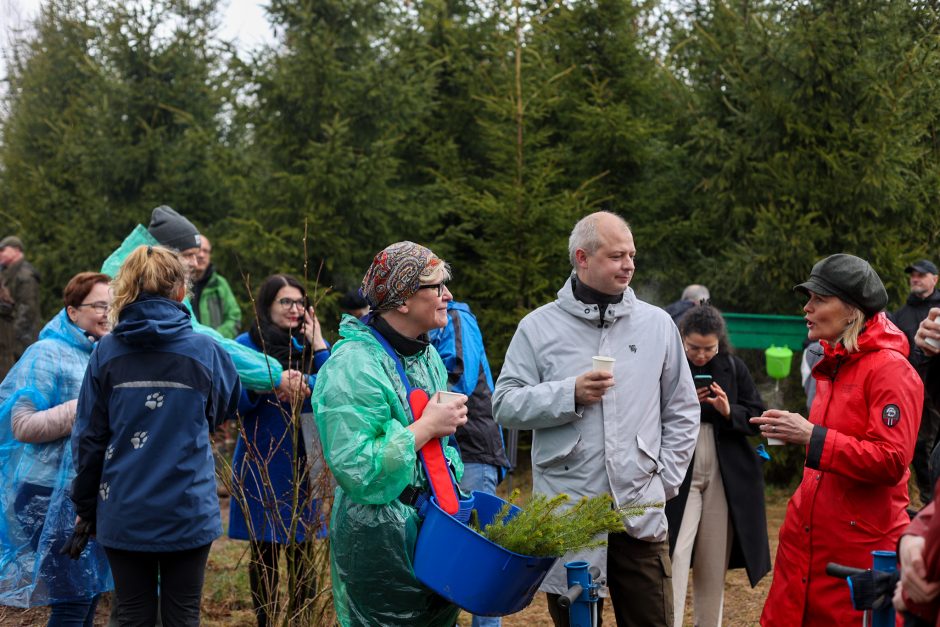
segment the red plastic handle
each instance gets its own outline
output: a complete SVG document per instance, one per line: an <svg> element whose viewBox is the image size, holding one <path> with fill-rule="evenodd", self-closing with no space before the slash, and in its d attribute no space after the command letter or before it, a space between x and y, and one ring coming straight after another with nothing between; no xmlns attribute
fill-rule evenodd
<svg viewBox="0 0 940 627"><path fill-rule="evenodd" d="M446 458L439 438L433 438L420 449L419 453L431 486L432 491L441 509L451 515L456 515L459 509L458 497L448 468ZM413 389L410 394L409 401L415 421L419 420L430 399L428 395L423 389Z"/></svg>

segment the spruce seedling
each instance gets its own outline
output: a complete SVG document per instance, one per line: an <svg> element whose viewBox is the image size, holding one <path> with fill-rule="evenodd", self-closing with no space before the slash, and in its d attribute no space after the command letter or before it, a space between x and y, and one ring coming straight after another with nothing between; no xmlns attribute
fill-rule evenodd
<svg viewBox="0 0 940 627"><path fill-rule="evenodd" d="M651 507L662 507L662 504L645 505L631 504L615 509L611 496L607 494L582 498L570 508L562 509L571 499L566 493L551 497L541 494L534 494L522 510L510 520L505 520L510 511L510 505L519 497L516 489L492 522L483 529L482 535L498 545L516 553L538 557L559 557L570 551L601 546L607 542L597 536L601 534L624 531L624 518L631 518L642 515Z"/></svg>

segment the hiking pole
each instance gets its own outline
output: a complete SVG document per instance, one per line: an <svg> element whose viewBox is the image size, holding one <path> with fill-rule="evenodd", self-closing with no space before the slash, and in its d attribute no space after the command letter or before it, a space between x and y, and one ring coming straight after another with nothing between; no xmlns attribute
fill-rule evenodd
<svg viewBox="0 0 940 627"><path fill-rule="evenodd" d="M598 589L606 582L600 576L600 570L595 566L591 566L587 561L575 561L566 563L568 588L567 592L559 597L558 606L569 609L569 627L593 627L597 625L597 617Z"/></svg>

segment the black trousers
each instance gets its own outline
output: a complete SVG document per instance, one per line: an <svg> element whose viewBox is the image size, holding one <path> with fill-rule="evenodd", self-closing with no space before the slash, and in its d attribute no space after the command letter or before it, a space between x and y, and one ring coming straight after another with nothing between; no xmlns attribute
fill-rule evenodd
<svg viewBox="0 0 940 627"><path fill-rule="evenodd" d="M144 552L105 548L112 571L118 603L118 620L121 627L152 627L156 624L158 601L164 627L191 627L199 625L201 600L205 571L211 544L193 549L173 552Z"/></svg>
<svg viewBox="0 0 940 627"><path fill-rule="evenodd" d="M252 599L258 627L269 627L275 614L279 577L278 561L282 545L270 542L251 542L251 561L249 565L249 574ZM316 595L316 575L310 543L285 545L288 574L295 571L297 579L297 589L294 597L289 600L287 611L293 625L299 618L299 613L307 601Z"/></svg>
<svg viewBox="0 0 940 627"><path fill-rule="evenodd" d="M609 534L607 553L607 582L616 620L617 627L672 627L674 619L671 562L669 557L668 542L648 542L634 539L625 532ZM569 627L568 612L556 604L559 595L548 594L548 609L556 627ZM603 605L598 603L598 627L602 624L601 614Z"/></svg>

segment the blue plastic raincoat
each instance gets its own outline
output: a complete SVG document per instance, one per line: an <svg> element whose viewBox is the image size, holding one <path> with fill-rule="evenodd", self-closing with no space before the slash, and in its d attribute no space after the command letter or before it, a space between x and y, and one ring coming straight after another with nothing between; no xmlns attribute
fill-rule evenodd
<svg viewBox="0 0 940 627"><path fill-rule="evenodd" d="M414 436L407 427L412 419L404 388L394 362L363 323L346 314L339 329L343 339L336 344L330 358L320 370L311 399L325 457L339 485L336 490L330 527L331 545L331 569L335 609L341 625L425 626L454 626L459 609L421 584L415 577L412 564L420 520L416 509L397 500L406 487L427 488L427 479L416 454ZM446 389L447 373L436 350L430 346L416 355L401 358L410 384L431 394ZM445 445L445 454L459 481L464 467L456 450Z"/></svg>
<svg viewBox="0 0 940 627"><path fill-rule="evenodd" d="M206 335L217 341L232 359L237 371L243 388L255 391L267 392L280 384L283 367L275 360L238 343L232 339L226 338L210 327L200 324L193 313L188 296L182 304L190 313L193 330L202 335ZM101 267L101 272L113 277L129 254L139 246L143 245L158 246L159 242L142 225L138 225L106 260Z"/></svg>
<svg viewBox="0 0 940 627"><path fill-rule="evenodd" d="M78 561L58 552L72 533L76 514L68 492L74 473L69 437L42 444L19 443L13 436L11 416L17 403L29 402L38 412L77 398L94 343L68 317L63 309L44 327L37 342L30 346L0 385L0 604L21 607L31 607L90 597L113 588L109 567L103 549L92 539Z"/></svg>

